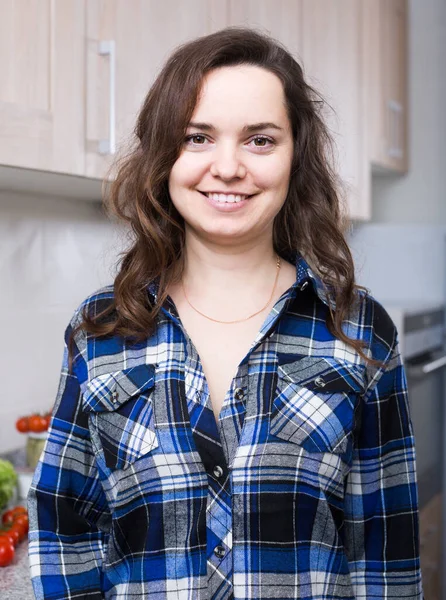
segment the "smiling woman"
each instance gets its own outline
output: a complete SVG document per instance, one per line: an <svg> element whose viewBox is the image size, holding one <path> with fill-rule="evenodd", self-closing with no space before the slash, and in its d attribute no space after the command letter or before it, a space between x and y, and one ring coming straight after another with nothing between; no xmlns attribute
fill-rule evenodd
<svg viewBox="0 0 446 600"><path fill-rule="evenodd" d="M135 598L225 600L280 598L357 599L402 597L422 600L418 530L418 502L413 431L396 327L382 306L355 282L353 261L344 234L336 174L330 165L330 139L320 115L321 99L306 83L297 60L271 38L250 29L228 28L182 45L170 56L146 97L135 128L135 146L119 165L107 199L111 210L131 227L134 236L114 283L91 294L76 310L66 330L63 369L47 440L29 494L31 576L37 598L131 599Z"/></svg>
<svg viewBox="0 0 446 600"><path fill-rule="evenodd" d="M204 78L198 101L187 129L190 134L186 136L183 150L173 166L169 176L169 195L176 209L184 220L188 244L196 244L201 237L212 238L213 243L225 243L230 238L231 253L236 253L236 246L249 240L264 252L265 261L271 263L271 249L263 248L267 239L271 240L274 219L284 204L287 194L294 147L282 83L276 75L260 67L248 65L215 68ZM225 313L224 298L220 297L220 309ZM262 122L267 115L272 123ZM222 314L217 308L214 303L215 314Z"/></svg>

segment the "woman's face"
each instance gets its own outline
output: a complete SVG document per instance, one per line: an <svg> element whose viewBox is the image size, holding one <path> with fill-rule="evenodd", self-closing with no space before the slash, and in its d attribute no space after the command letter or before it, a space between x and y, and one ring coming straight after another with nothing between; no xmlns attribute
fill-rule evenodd
<svg viewBox="0 0 446 600"><path fill-rule="evenodd" d="M171 171L169 178L169 192L173 203L185 221L186 228L197 237L215 243L228 245L267 238L272 240L273 221L286 199L289 183L293 149L291 126L287 115L282 84L277 76L262 68L249 65L216 68L205 76L198 102L188 127L182 150ZM241 199L230 195L241 194ZM223 193L216 196L210 193Z"/></svg>

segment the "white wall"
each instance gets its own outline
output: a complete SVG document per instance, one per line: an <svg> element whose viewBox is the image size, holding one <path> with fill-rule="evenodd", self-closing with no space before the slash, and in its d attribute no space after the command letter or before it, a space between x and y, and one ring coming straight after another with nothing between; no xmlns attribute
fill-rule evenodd
<svg viewBox="0 0 446 600"><path fill-rule="evenodd" d="M85 297L99 287L112 281L117 254L123 243L122 236L103 214L100 207L91 203L54 199L0 191L0 323L1 339L0 358L1 388L0 415L0 452L25 445L25 437L14 430L17 417L35 411L45 412L53 405L57 388L62 357L64 331L74 310Z"/></svg>
<svg viewBox="0 0 446 600"><path fill-rule="evenodd" d="M407 176L399 177L374 176L372 187L373 208L372 219L377 222L446 224L446 7L446 0L409 0L409 119L410 171Z"/></svg>
<svg viewBox="0 0 446 600"><path fill-rule="evenodd" d="M386 307L397 304L402 307L421 306L430 304L439 305L445 302L446 296L446 226L430 224L366 223L356 227L348 237L348 242L354 258L356 270L356 282L370 289L371 293Z"/></svg>

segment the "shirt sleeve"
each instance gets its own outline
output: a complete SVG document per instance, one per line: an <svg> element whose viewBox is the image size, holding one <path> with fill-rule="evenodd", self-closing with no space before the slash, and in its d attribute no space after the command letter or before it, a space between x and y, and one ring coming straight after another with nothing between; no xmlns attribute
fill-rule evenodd
<svg viewBox="0 0 446 600"><path fill-rule="evenodd" d="M29 526L29 557L31 578L35 596L38 600L50 598L60 600L71 598L98 600L104 597L101 590L102 563L107 544L110 521L110 513L96 466L94 454L89 436L87 415L81 411L81 397L80 382L75 372L68 373L68 361L67 342L71 326L65 332L65 345L61 375L47 440L35 472L28 496ZM75 362L80 363L80 355L77 349Z"/></svg>
<svg viewBox="0 0 446 600"><path fill-rule="evenodd" d="M401 359L396 331L395 338L377 383L364 395L351 470L347 477L345 491L344 542L349 563L352 583L356 599L401 598L412 600L423 598L419 551L419 523L414 436L409 410L406 375Z"/></svg>

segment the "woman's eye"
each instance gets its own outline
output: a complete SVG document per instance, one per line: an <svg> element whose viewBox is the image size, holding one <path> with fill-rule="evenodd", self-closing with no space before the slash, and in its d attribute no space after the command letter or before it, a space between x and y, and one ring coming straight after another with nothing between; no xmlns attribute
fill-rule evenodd
<svg viewBox="0 0 446 600"><path fill-rule="evenodd" d="M275 142L269 138L262 136L257 136L250 141L260 140L260 142L265 142L273 144ZM261 143L260 145L255 144L257 148L258 147L266 147L266 145L265 143Z"/></svg>
<svg viewBox="0 0 446 600"><path fill-rule="evenodd" d="M188 136L185 138L186 143L190 141L194 140L194 145L204 145L200 142L196 143L197 138L198 139L204 140L206 139L203 135L197 134L193 134Z"/></svg>

